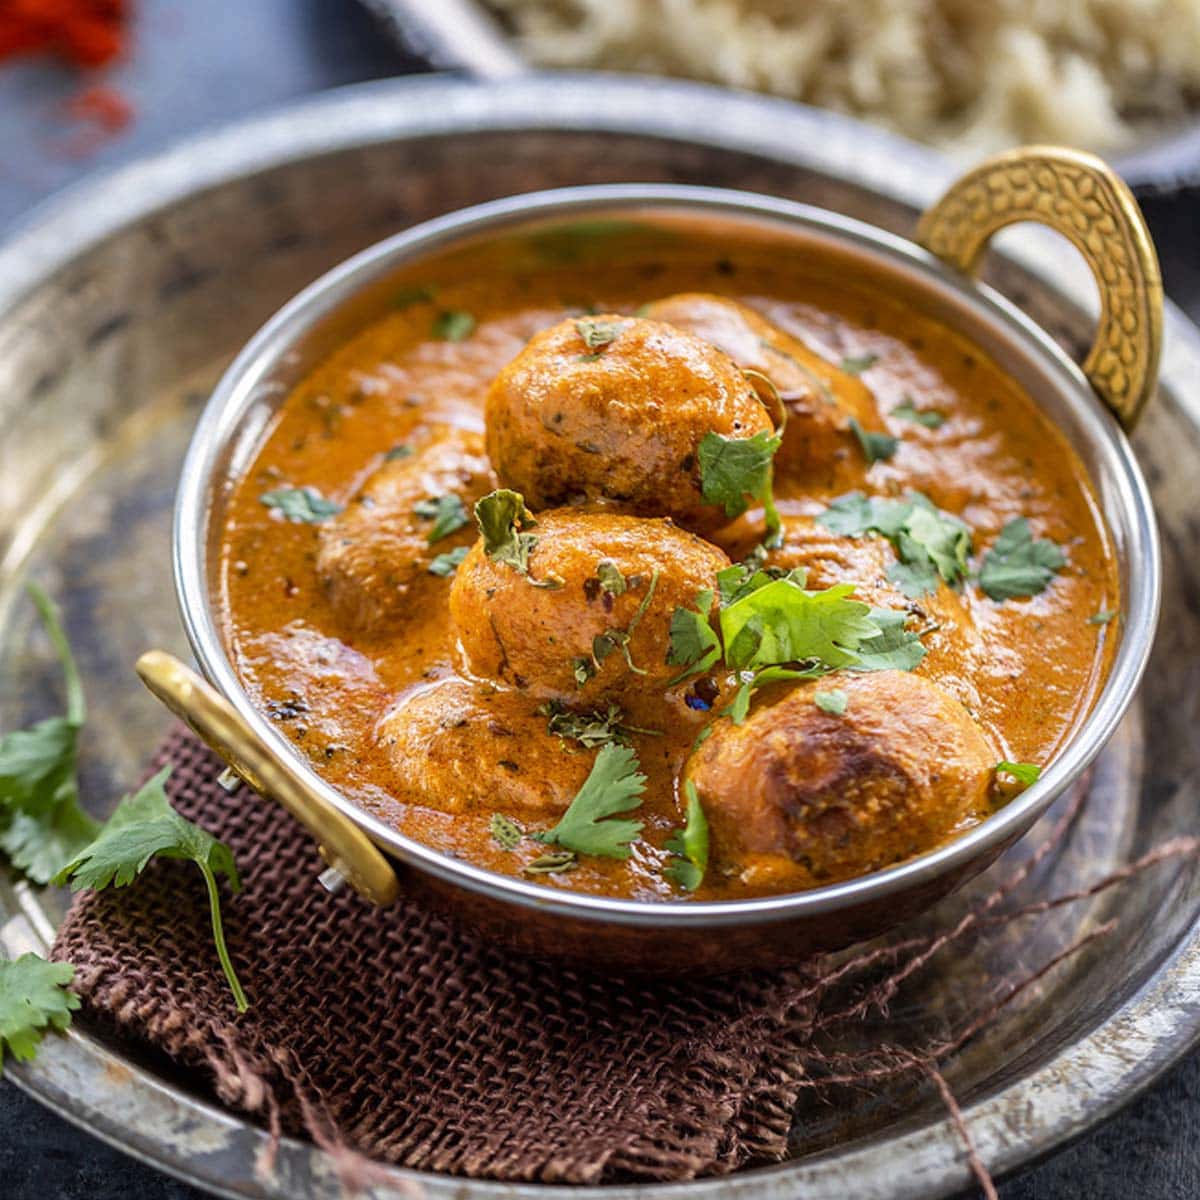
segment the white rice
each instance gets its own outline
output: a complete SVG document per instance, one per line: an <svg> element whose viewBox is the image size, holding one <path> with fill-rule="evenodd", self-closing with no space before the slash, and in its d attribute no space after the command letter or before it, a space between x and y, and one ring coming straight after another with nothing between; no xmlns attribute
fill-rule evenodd
<svg viewBox="0 0 1200 1200"><path fill-rule="evenodd" d="M514 29L525 54L540 65L569 68L591 67L672 74L770 92L857 115L965 158L1021 142L1049 141L1103 151L1121 147L1148 130L1182 118L1200 92L1200 0L488 0Z"/></svg>

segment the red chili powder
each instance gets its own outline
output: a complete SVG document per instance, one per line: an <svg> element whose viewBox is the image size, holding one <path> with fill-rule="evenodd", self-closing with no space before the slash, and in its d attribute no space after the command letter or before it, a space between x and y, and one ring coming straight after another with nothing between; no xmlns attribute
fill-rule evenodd
<svg viewBox="0 0 1200 1200"><path fill-rule="evenodd" d="M0 0L0 59L23 54L53 54L80 68L105 65L125 49L125 32L129 11L128 0Z"/></svg>

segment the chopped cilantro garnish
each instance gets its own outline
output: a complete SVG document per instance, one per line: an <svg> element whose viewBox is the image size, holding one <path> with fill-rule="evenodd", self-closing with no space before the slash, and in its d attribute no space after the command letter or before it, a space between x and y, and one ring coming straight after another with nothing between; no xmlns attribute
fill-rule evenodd
<svg viewBox="0 0 1200 1200"><path fill-rule="evenodd" d="M889 434L866 430L854 417L849 420L850 427L859 443L868 464L873 464L878 461L886 461L893 457L899 445L899 439Z"/></svg>
<svg viewBox="0 0 1200 1200"><path fill-rule="evenodd" d="M780 435L761 431L750 438L737 439L710 432L700 442L698 452L703 498L707 503L722 506L726 516L732 519L744 513L748 507L747 496L764 503L768 529L773 532L779 529L779 517L774 505L772 485L772 462L781 442Z"/></svg>
<svg viewBox="0 0 1200 1200"><path fill-rule="evenodd" d="M440 553L433 558L428 568L429 573L441 577L448 577L454 574L469 552L470 546L459 546L449 551Z"/></svg>
<svg viewBox="0 0 1200 1200"><path fill-rule="evenodd" d="M910 397L906 396L903 402L892 410L890 415L922 426L929 429L938 429L944 424L946 417L941 413L933 409L918 410L914 405Z"/></svg>
<svg viewBox="0 0 1200 1200"><path fill-rule="evenodd" d="M610 703L605 711L597 711L577 713L566 708L559 701L551 701L539 707L538 713L548 718L547 732L563 739L576 741L586 749L593 749L609 743L627 744L628 735L635 734L658 736L662 731L636 727L626 724L622 710L615 704Z"/></svg>
<svg viewBox="0 0 1200 1200"><path fill-rule="evenodd" d="M600 748L589 776L556 826L549 831L532 835L537 840L558 845L575 853L622 859L630 856L630 844L641 832L643 821L616 818L616 814L639 808L647 779L640 773L635 752L627 746L608 744Z"/></svg>
<svg viewBox="0 0 1200 1200"><path fill-rule="evenodd" d="M991 599L999 601L1020 597L1030 597L1043 591L1055 573L1066 564L1066 556L1057 544L1047 539L1034 540L1027 520L1021 516L1006 524L990 550L985 554L979 576L980 587Z"/></svg>
<svg viewBox="0 0 1200 1200"><path fill-rule="evenodd" d="M895 547L900 561L889 569L888 578L911 600L936 590L939 577L953 586L965 578L970 544L970 529L959 519L936 508L926 496L915 492L902 500L867 496L860 492L853 492L837 499L817 519L823 526L846 536L859 536L872 531L890 539Z"/></svg>
<svg viewBox="0 0 1200 1200"><path fill-rule="evenodd" d="M601 591L613 596L618 596L624 593L628 586L626 578L615 564L606 560L598 564L596 570L596 577Z"/></svg>
<svg viewBox="0 0 1200 1200"><path fill-rule="evenodd" d="M420 303L430 302L434 299L435 293L433 288L427 285L409 285L398 289L393 298L393 305L398 309L402 310Z"/></svg>
<svg viewBox="0 0 1200 1200"><path fill-rule="evenodd" d="M710 623L709 616L713 599L713 591L706 589L697 594L694 610L680 606L675 609L670 622L668 664L681 666L685 669L669 683L669 687L693 674L705 671L714 665L721 656L720 641Z"/></svg>
<svg viewBox="0 0 1200 1200"><path fill-rule="evenodd" d="M612 343L626 327L626 322L621 320L584 318L575 321L575 329L590 351L598 351Z"/></svg>
<svg viewBox="0 0 1200 1200"><path fill-rule="evenodd" d="M570 850L545 852L522 867L523 872L531 874L549 874L566 872L572 870L578 865L575 852Z"/></svg>
<svg viewBox="0 0 1200 1200"><path fill-rule="evenodd" d="M1101 610L1088 618L1088 624L1095 625L1106 625L1119 615L1117 610Z"/></svg>
<svg viewBox="0 0 1200 1200"><path fill-rule="evenodd" d="M997 774L1003 773L1009 775L1025 786L1029 786L1036 782L1040 776L1042 768L1037 764L1003 761L996 764L995 770Z"/></svg>
<svg viewBox="0 0 1200 1200"><path fill-rule="evenodd" d="M694 783L687 779L684 786L687 799L686 822L683 829L675 831L665 842L665 849L671 852L674 856L665 869L665 876L685 891L694 891L700 886L707 868L709 855L709 838L707 821Z"/></svg>
<svg viewBox="0 0 1200 1200"><path fill-rule="evenodd" d="M435 318L432 329L433 336L441 340L453 342L461 342L473 332L476 326L476 321L473 315L468 312L451 310L442 312Z"/></svg>
<svg viewBox="0 0 1200 1200"><path fill-rule="evenodd" d="M848 374L857 376L874 365L878 360L878 355L871 352L859 355L845 356L840 363L840 369Z"/></svg>
<svg viewBox="0 0 1200 1200"><path fill-rule="evenodd" d="M646 670L636 665L633 661L629 646L632 635L648 608L655 592L660 574L660 570L656 568L651 575L647 592L625 629L609 629L593 637L592 652L592 666L597 669L615 650L620 650L629 670L639 675L646 675ZM593 669L591 674L587 675L583 682L596 673ZM576 669L576 679L580 674Z"/></svg>
<svg viewBox="0 0 1200 1200"><path fill-rule="evenodd" d="M413 511L416 516L433 522L427 536L427 542L431 544L455 532L466 525L469 519L461 498L453 493L436 497L429 497L418 502L414 507Z"/></svg>
<svg viewBox="0 0 1200 1200"><path fill-rule="evenodd" d="M297 488L280 488L262 494L259 501L291 523L320 523L341 512L341 507L325 498L313 487Z"/></svg>
<svg viewBox="0 0 1200 1200"><path fill-rule="evenodd" d="M488 556L513 568L534 586L553 589L564 586L562 580L552 575L542 580L534 580L529 574L529 557L538 540L536 535L526 532L538 524L526 508L522 494L506 489L498 489L480 499L474 506L475 517L484 541L485 552Z"/></svg>
<svg viewBox="0 0 1200 1200"><path fill-rule="evenodd" d="M845 713L848 703L848 697L845 691L838 689L833 689L828 691L816 691L813 697L816 707L827 714L839 716Z"/></svg>
<svg viewBox="0 0 1200 1200"><path fill-rule="evenodd" d="M386 452L384 456L384 462L390 462L405 459L413 456L415 452L411 446L401 443L393 447Z"/></svg>

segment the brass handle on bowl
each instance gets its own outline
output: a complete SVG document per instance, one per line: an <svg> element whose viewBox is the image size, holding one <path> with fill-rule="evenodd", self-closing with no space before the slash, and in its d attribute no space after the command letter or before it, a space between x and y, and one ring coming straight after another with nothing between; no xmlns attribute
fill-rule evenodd
<svg viewBox="0 0 1200 1200"><path fill-rule="evenodd" d="M1101 313L1095 340L1082 368L1095 391L1128 431L1133 428L1155 387L1162 339L1163 291L1158 261L1151 237L1131 191L1109 166L1093 155L1056 147L1024 147L993 156L965 174L920 218L916 240L939 258L967 274L977 271L989 239L1004 226L1023 221L1043 223L1069 239L1083 255L1094 275L1100 293Z"/></svg>
<svg viewBox="0 0 1200 1200"><path fill-rule="evenodd" d="M179 660L161 650L143 653L136 665L136 671L150 691L189 726L246 782L261 794L277 801L316 838L323 860L362 897L382 906L396 901L400 891L396 874L382 853L352 821L316 794L259 738L224 697Z"/></svg>

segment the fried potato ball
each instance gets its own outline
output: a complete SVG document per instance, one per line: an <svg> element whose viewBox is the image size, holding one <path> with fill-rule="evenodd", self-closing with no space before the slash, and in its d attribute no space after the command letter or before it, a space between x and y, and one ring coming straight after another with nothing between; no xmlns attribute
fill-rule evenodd
<svg viewBox="0 0 1200 1200"><path fill-rule="evenodd" d="M366 480L355 497L340 514L320 527L317 573L340 621L355 631L368 631L405 612L407 599L416 581L426 575L435 556L471 542L478 534L470 515L474 502L495 487L495 480L483 450L483 438L477 433L443 426L428 443L410 455L386 462ZM466 523L431 542L438 517L430 515L441 498L459 499Z"/></svg>
<svg viewBox="0 0 1200 1200"><path fill-rule="evenodd" d="M602 512L561 509L539 513L526 576L511 565L488 555L481 539L457 570L450 596L451 613L468 670L475 676L496 679L541 697L588 702L616 693L661 691L680 669L667 663L670 621L676 606L692 606L699 591L715 587L715 574L730 562L718 548L662 519L648 519Z"/></svg>
<svg viewBox="0 0 1200 1200"><path fill-rule="evenodd" d="M771 418L750 382L730 358L712 345L671 325L645 319L609 315L564 321L536 335L492 383L486 401L487 450L503 483L522 493L533 511L576 501L613 501L632 514L673 517L689 525L719 522L720 511L703 501L698 449L707 433L745 439L773 429Z"/></svg>
<svg viewBox="0 0 1200 1200"><path fill-rule="evenodd" d="M452 678L405 698L382 717L374 739L390 766L393 794L399 801L416 803L448 813L501 811L528 818L562 813L581 788L594 763L594 754L584 752L547 731L547 720L525 696Z"/></svg>
<svg viewBox="0 0 1200 1200"><path fill-rule="evenodd" d="M683 779L694 785L708 820L717 867L750 883L806 888L867 874L932 849L985 807L996 754L961 704L935 682L912 673L887 671L863 674L843 673L790 688L764 691L741 726L722 720L689 759ZM845 710L839 714L822 710L815 696L835 689L845 696Z"/></svg>
<svg viewBox="0 0 1200 1200"><path fill-rule="evenodd" d="M775 459L777 470L816 486L835 488L862 466L862 454L849 423L855 419L865 431L885 431L872 393L861 379L838 368L746 305L721 296L704 293L680 293L647 305L646 315L689 332L724 351L739 367L755 370L767 376L779 392L788 415L782 443Z"/></svg>

